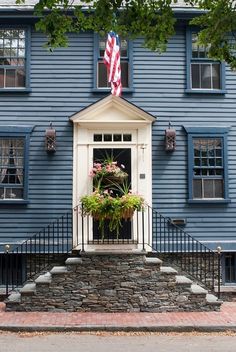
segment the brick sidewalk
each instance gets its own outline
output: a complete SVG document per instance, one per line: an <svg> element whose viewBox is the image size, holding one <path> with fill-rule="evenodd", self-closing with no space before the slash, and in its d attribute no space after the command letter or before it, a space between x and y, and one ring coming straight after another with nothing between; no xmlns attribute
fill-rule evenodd
<svg viewBox="0 0 236 352"><path fill-rule="evenodd" d="M220 331L231 330L236 331L236 303L224 303L220 312L198 312L154 313L64 313L42 312L4 312L4 303L0 303L0 330L19 331L90 331L98 330L117 331L190 331Z"/></svg>

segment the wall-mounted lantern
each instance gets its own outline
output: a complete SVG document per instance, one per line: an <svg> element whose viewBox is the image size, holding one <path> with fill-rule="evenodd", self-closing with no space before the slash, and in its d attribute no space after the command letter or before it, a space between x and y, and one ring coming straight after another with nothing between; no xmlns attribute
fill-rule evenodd
<svg viewBox="0 0 236 352"><path fill-rule="evenodd" d="M176 148L176 131L175 129L171 127L171 123L169 123L169 127L165 130L165 150L169 152L173 152Z"/></svg>
<svg viewBox="0 0 236 352"><path fill-rule="evenodd" d="M47 153L52 153L56 152L56 130L52 127L52 123L50 123L50 128L46 129L45 134L45 148Z"/></svg>

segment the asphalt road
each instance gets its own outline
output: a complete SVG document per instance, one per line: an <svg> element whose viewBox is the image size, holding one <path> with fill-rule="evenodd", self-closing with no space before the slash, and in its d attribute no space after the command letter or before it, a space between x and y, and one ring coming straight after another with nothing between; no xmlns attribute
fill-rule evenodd
<svg viewBox="0 0 236 352"><path fill-rule="evenodd" d="M213 352L236 352L236 333L231 333L209 334L183 333L178 334L172 333L168 334L146 333L126 333L99 333L95 334L83 333L12 333L0 332L0 352L62 352L142 352L146 351L151 352Z"/></svg>

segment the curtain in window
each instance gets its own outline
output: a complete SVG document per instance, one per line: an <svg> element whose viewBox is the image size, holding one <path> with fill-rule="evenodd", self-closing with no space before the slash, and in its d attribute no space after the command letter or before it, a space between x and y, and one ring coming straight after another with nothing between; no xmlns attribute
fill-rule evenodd
<svg viewBox="0 0 236 352"><path fill-rule="evenodd" d="M8 139L2 139L0 142L0 147L1 161L0 178L0 182L2 183L6 175L8 167L9 160L10 146L10 140Z"/></svg>
<svg viewBox="0 0 236 352"><path fill-rule="evenodd" d="M13 139L11 142L12 152L13 152L14 164L16 168L16 177L18 177L21 185L23 182L23 164L24 150L22 140L17 139Z"/></svg>

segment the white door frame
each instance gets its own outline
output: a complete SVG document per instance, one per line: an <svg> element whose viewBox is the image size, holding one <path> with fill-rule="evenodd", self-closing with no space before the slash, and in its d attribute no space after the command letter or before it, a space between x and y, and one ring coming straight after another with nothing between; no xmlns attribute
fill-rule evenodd
<svg viewBox="0 0 236 352"><path fill-rule="evenodd" d="M131 148L132 152L132 190L143 196L148 205L152 205L152 124L155 118L123 99L113 96L109 96L71 117L74 124L73 143L73 207L76 207L79 203L81 196L91 193L92 189L92 181L89 177L89 172L91 168L93 160L92 149L100 146L103 148ZM94 133L132 133L132 142L109 143L105 142L100 143L94 142L93 137ZM74 247L81 243L81 226L78 224L76 212L74 212L73 223L73 241ZM90 234L91 229L84 222L84 232ZM148 241L147 237L144 241ZM88 245L85 249L89 249Z"/></svg>

